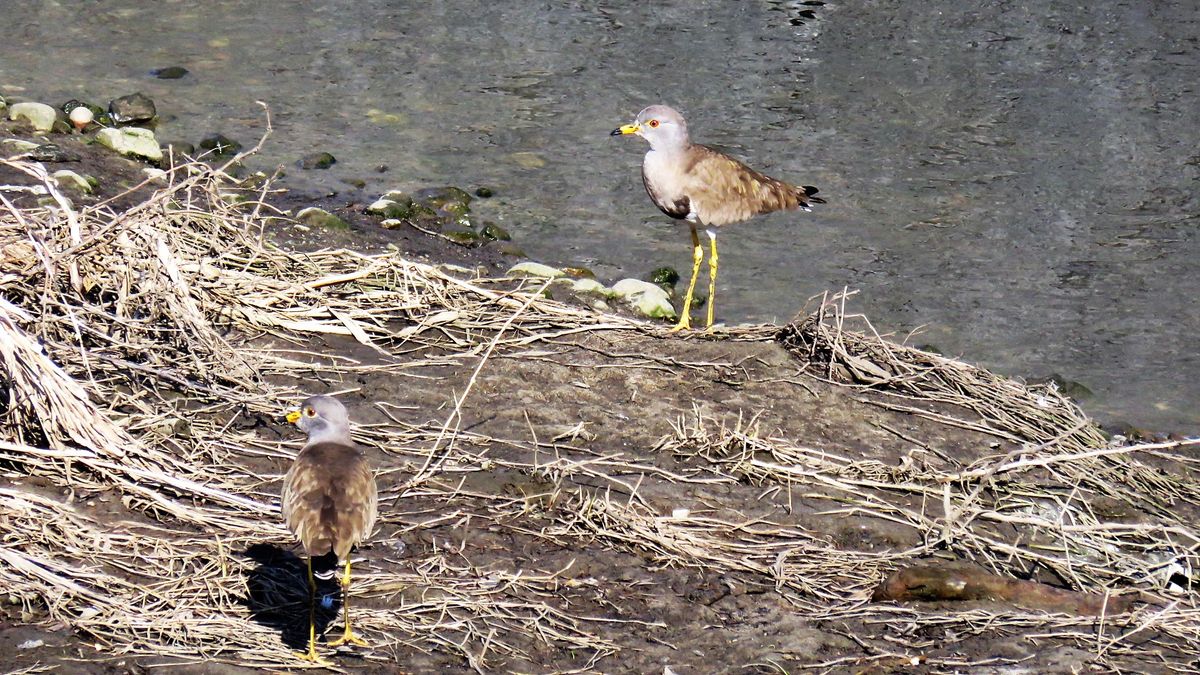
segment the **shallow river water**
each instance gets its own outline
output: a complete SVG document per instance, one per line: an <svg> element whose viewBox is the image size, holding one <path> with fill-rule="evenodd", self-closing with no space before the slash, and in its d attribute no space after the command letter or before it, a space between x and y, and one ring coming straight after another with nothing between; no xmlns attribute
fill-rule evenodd
<svg viewBox="0 0 1200 675"><path fill-rule="evenodd" d="M140 90L159 104L159 139L192 141L217 130L250 146L266 127L257 99L270 104L274 128L258 166L289 165L289 182L307 189L350 191L346 179L365 179L369 192L444 184L493 187L498 197L477 203L476 214L505 224L525 251L543 263L587 265L607 282L669 264L686 272L690 258L686 231L659 214L642 191L638 169L645 143L607 135L648 103L667 102L685 111L695 139L723 148L774 176L818 186L829 203L810 214L777 214L723 230L718 314L726 322L787 320L825 289L860 288L855 304L882 331L924 330L914 340L1005 374L1030 378L1058 374L1095 392L1084 408L1103 421L1192 434L1200 431L1196 233L1200 222L1200 2L973 2L686 0L659 2L385 2L381 0L298 3L95 1L6 3L0 23L0 91L10 99L60 103L73 97L101 103ZM294 160L319 149L339 158L328 172L301 172ZM179 64L191 72L181 80L156 80L149 71Z"/></svg>

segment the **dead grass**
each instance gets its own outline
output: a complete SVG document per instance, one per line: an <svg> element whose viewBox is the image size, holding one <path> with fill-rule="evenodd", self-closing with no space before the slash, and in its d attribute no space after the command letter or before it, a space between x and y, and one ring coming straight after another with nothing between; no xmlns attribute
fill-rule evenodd
<svg viewBox="0 0 1200 675"><path fill-rule="evenodd" d="M0 582L11 600L73 628L107 653L292 666L277 630L253 620L246 602L254 564L242 553L261 543L292 546L278 515L276 475L258 474L238 457L288 458L295 446L257 434L245 420L275 416L302 393L288 382L381 369L400 375L437 364L480 370L494 354L601 330L667 334L659 328L542 299L537 285L474 277L390 254L366 255L344 249L292 255L264 241L263 222L279 216L264 201L269 188L242 188L220 170L193 163L180 166L140 205L118 212L105 203L77 210L35 163L0 160L27 173L51 198L41 205L18 206L0 191L0 413L0 463L12 484L0 490ZM959 362L889 342L846 309L840 293L775 336L773 327L731 329L716 338L782 341L814 377L858 388L871 404L983 433L1016 448L963 465L916 444L895 464L837 455L761 431L752 420L732 427L697 412L681 419L656 450L686 459L694 470L685 475L593 451L575 438L527 446L556 450L531 463L493 459L460 426L460 409L472 386L452 398L442 424L416 427L398 421L356 430L361 441L385 452L406 475L380 498L400 510L409 496L442 505L441 512L383 519L394 540L406 532L400 522L471 518L511 523L543 507L554 522L535 534L564 547L597 545L639 552L652 564L736 575L773 587L799 614L815 621L860 622L886 636L859 655L805 664L818 671L911 659L936 646L1012 629L1078 645L1102 664L1151 656L1182 672L1200 656L1200 607L1186 580L1197 579L1199 487L1169 466L1196 467L1196 441L1111 447L1072 403L1051 388L1029 387ZM499 663L538 663L532 648L579 653L574 668L610 670L617 647L604 630L633 620L577 613L555 599L575 582L554 573L517 573L475 568L444 545L418 560L356 574L355 593L387 601L354 608L358 625L381 641L367 659L383 664L405 651L451 654L481 673ZM932 554L976 561L1001 574L1048 573L1074 589L1140 593L1145 601L1131 614L1087 618L999 609L935 610L869 604L871 589L889 572ZM639 497L641 479L681 484L734 483L761 486L764 495L798 494L828 514L867 516L919 533L921 546L883 554L851 550L795 524L685 512L662 514ZM465 490L456 475L501 468L524 472L551 485L542 497L504 498ZM313 335L344 335L380 353L380 363L368 366L338 356L307 353L303 345ZM284 609L303 600L303 581L285 576L260 580L258 602ZM77 503L121 505L121 526L99 522ZM37 486L47 484L74 495L70 501ZM938 668L970 667L945 656Z"/></svg>

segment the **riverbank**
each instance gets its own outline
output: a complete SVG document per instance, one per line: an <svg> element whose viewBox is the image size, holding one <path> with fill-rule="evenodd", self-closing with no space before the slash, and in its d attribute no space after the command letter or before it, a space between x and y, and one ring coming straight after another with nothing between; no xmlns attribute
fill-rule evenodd
<svg viewBox="0 0 1200 675"><path fill-rule="evenodd" d="M379 473L381 524L355 558L355 621L373 647L337 653L338 666L370 672L777 672L882 672L918 664L927 671L1186 669L1200 654L1200 609L1194 588L1200 505L1193 440L1131 445L1105 437L1054 385L1030 386L884 338L852 310L853 294L829 294L788 325L747 326L679 335L663 324L546 298L551 279L503 277L509 261L487 246L468 248L402 225L371 241L357 208L346 209L349 230L295 222L268 183L235 181L218 167L192 162L150 177L144 166L55 135L98 180L93 193L72 196L27 158L2 162L7 205L0 213L0 318L6 396L0 439L4 620L0 650L10 667L102 672L163 666L199 672L263 671L302 665L289 654L305 637L303 561L278 516L279 480L301 440L278 416L307 393L338 393ZM1070 593L1048 608L1039 592L951 597L904 586L889 599L877 599L883 581L913 568L960 575L993 573ZM339 621L336 603L320 619L324 627Z"/></svg>

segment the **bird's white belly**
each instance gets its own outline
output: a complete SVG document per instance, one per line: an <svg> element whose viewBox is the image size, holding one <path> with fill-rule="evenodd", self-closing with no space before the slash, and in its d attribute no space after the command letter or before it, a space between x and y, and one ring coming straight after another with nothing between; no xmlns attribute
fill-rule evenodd
<svg viewBox="0 0 1200 675"><path fill-rule="evenodd" d="M675 159L660 151L650 150L645 155L643 165L643 172L661 198L669 202L673 202L688 196L686 189L685 177L678 169L678 163ZM696 221L698 216L693 203L690 213L685 217L691 221Z"/></svg>

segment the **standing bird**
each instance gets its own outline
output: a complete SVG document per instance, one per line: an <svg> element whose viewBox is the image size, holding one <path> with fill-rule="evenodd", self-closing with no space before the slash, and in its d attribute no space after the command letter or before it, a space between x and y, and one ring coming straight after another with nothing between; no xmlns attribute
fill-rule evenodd
<svg viewBox="0 0 1200 675"><path fill-rule="evenodd" d="M718 257L714 227L742 221L757 215L782 210L800 209L810 211L810 204L825 202L814 196L819 190L811 186L795 186L767 176L712 148L691 142L685 120L679 112L665 105L653 105L642 110L634 122L611 131L611 136L635 134L644 138L651 145L643 160L642 175L645 188L651 199L662 212L676 219L686 219L689 223L693 245L693 268L680 319L674 330L690 329L690 312L695 284L704 254L696 230L696 223L704 224L711 243L707 329L713 325Z"/></svg>
<svg viewBox="0 0 1200 675"><path fill-rule="evenodd" d="M329 644L334 647L349 643L365 647L369 645L352 631L348 607L348 598L351 579L350 550L370 535L377 517L377 489L373 473L361 449L351 441L347 411L337 399L327 396L313 396L304 401L299 410L290 411L285 419L307 433L308 441L299 453L284 480L281 499L283 516L288 527L298 538L305 549L310 595L310 627L307 653L299 656L310 662L324 664L315 651L316 625L315 619L316 583L313 575L312 558L332 552L346 565L341 581L345 625L343 636Z"/></svg>

